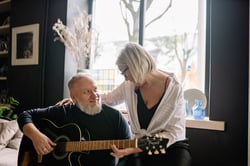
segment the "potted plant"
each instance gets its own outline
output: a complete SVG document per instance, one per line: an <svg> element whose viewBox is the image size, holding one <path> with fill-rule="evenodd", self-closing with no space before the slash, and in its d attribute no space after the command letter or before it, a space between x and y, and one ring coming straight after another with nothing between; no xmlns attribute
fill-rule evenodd
<svg viewBox="0 0 250 166"><path fill-rule="evenodd" d="M9 120L13 120L17 119L18 116L17 115L14 111L15 107L19 105L19 103L14 97L10 96L11 97L3 96L5 97L1 97L0 102L0 118L8 119Z"/></svg>

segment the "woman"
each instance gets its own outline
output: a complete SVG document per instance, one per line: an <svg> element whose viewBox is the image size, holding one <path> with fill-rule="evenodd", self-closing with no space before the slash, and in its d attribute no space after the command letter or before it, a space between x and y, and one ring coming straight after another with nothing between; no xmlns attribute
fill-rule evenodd
<svg viewBox="0 0 250 166"><path fill-rule="evenodd" d="M191 165L191 157L188 144L186 140L184 99L182 86L175 77L174 74L162 71L157 69L155 62L151 55L141 46L135 43L128 43L117 58L116 64L124 77L125 77L125 81L110 93L104 94L102 96L102 101L110 105L120 104L121 102L125 102L128 112L129 121L134 138L140 138L144 136L160 136L169 140L165 154L154 155L150 156L145 153L139 153L143 151L139 148L117 149L114 145L112 155L119 158L133 154L137 154L134 161L141 164L142 166L149 165L158 165L185 166ZM134 163L130 163L127 165L131 165ZM127 162L132 162L132 160Z"/></svg>

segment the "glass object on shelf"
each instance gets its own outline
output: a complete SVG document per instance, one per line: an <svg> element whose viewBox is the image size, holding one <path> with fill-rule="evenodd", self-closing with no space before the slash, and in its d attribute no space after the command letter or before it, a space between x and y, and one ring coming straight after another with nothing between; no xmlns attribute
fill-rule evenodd
<svg viewBox="0 0 250 166"><path fill-rule="evenodd" d="M1 40L1 37L0 40L0 51L7 51L8 49L7 41Z"/></svg>
<svg viewBox="0 0 250 166"><path fill-rule="evenodd" d="M10 16L7 16L3 22L2 26L3 25L9 25L10 23Z"/></svg>
<svg viewBox="0 0 250 166"><path fill-rule="evenodd" d="M186 117L190 116L189 115L189 109L188 104L188 100L185 99L184 102L185 100L185 109Z"/></svg>
<svg viewBox="0 0 250 166"><path fill-rule="evenodd" d="M205 117L205 110L202 105L202 101L197 99L196 98L194 106L192 108L192 114L194 119L197 120L203 120Z"/></svg>
<svg viewBox="0 0 250 166"><path fill-rule="evenodd" d="M2 64L4 65L0 66L0 77L3 77L7 75L8 66L6 64Z"/></svg>
<svg viewBox="0 0 250 166"><path fill-rule="evenodd" d="M184 91L184 99L187 100L188 100L188 108L190 112L193 106L194 106L195 102L196 99L201 101L202 103L203 108L205 109L207 105L207 99L205 95L201 90L197 89L188 89Z"/></svg>

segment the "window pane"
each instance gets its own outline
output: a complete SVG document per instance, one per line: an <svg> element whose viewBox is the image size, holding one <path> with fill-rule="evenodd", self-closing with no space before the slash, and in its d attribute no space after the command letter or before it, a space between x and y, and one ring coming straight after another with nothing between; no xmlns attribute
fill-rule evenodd
<svg viewBox="0 0 250 166"><path fill-rule="evenodd" d="M144 45L151 53L155 58L157 62L158 68L175 73L183 85L184 89L197 88L204 92L205 68L205 23L205 11L204 0L172 0L174 1L166 0L155 0L151 1L148 1L146 8L145 21L145 36Z"/></svg>
<svg viewBox="0 0 250 166"><path fill-rule="evenodd" d="M113 89L115 86L120 84L124 79L120 74L115 63L116 58L119 52L124 46L128 41L138 41L139 17L139 1L133 1L131 4L131 8L127 8L125 4L126 0L116 0L108 1L99 0L94 1L93 20L93 26L94 30L92 50L92 67L94 74L95 78L99 81L98 87L100 91L106 92Z"/></svg>
<svg viewBox="0 0 250 166"><path fill-rule="evenodd" d="M111 1L95 0L93 11L93 22L94 34L92 40L92 69L95 77L98 82L98 86L99 90L105 92L110 91L124 80L117 68L115 61L119 52L128 41L133 41L138 42L139 36L139 31L144 30L144 45L149 52L155 57L157 64L159 68L170 72L174 72L183 85L184 89L196 88L204 92L205 72L205 0L147 0L144 16L144 27L139 27L140 4L140 1L114 0Z"/></svg>

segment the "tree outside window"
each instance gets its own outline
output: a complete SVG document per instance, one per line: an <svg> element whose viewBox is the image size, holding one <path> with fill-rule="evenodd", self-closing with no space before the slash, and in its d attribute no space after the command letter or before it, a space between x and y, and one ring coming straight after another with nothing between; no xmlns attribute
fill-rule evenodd
<svg viewBox="0 0 250 166"><path fill-rule="evenodd" d="M110 1L95 0L93 4L93 23L92 25L95 30L92 40L92 68L95 76L99 83L99 89L106 92L111 90L116 86L120 84L124 79L120 74L115 64L116 57L121 49L129 41L133 41L138 42L144 46L154 57L159 68L170 72L174 72L185 89L196 88L204 92L205 68L205 0L151 0L112 0L112 6Z"/></svg>

